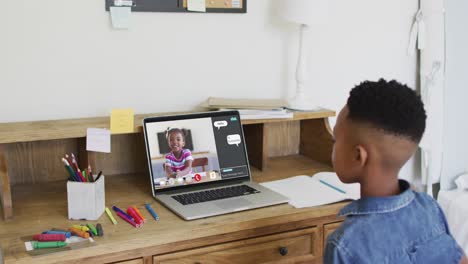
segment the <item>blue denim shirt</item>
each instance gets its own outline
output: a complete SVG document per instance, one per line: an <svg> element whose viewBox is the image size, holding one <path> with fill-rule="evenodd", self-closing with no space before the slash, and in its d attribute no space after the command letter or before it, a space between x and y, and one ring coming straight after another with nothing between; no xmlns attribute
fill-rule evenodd
<svg viewBox="0 0 468 264"><path fill-rule="evenodd" d="M425 194L412 191L407 181L399 180L401 192L399 195L387 197L366 197L353 202L343 208L338 215L346 217L342 225L328 237L324 257L324 263L397 263L401 264L410 263L442 263L447 264L460 262L463 255L462 250L450 234L445 217L439 206L432 198Z"/></svg>

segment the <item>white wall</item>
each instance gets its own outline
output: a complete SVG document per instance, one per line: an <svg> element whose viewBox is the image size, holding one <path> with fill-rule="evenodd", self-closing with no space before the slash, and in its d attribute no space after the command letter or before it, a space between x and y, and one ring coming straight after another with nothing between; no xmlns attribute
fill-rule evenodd
<svg viewBox="0 0 468 264"><path fill-rule="evenodd" d="M275 0L248 0L248 14L188 14L166 13L133 13L131 30L113 30L110 26L109 14L104 11L104 0L63 1L59 0L38 1L15 0L3 1L0 11L0 93L3 100L0 106L0 122L67 118L107 115L113 107L131 107L138 113L190 110L209 96L264 98L276 98L290 94L294 86L294 73L297 53L298 27L281 20L274 12ZM417 9L418 0L388 0L384 1L366 0L330 0L331 10L328 25L311 29L310 52L308 58L310 81L307 86L308 96L316 96L324 107L339 110L344 104L350 89L364 79L394 78L413 87L416 83L416 59L407 57L406 51L412 18ZM412 174L411 166L403 174Z"/></svg>
<svg viewBox="0 0 468 264"><path fill-rule="evenodd" d="M448 189L455 187L453 181L456 176L468 170L468 124L466 120L466 115L468 108L466 101L468 97L468 76L466 72L468 65L468 35L466 28L468 21L467 13L468 9L468 2L463 0L449 0L444 2L446 3L446 78L445 101L445 122L444 126L445 130L444 141L444 157L441 184L441 188Z"/></svg>

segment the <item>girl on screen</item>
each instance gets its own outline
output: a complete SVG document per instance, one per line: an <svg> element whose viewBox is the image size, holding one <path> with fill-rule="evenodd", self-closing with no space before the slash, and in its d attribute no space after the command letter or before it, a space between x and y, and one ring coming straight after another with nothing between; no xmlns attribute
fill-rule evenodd
<svg viewBox="0 0 468 264"><path fill-rule="evenodd" d="M185 143L185 132L183 129L175 128L168 129L166 135L168 145L171 150L165 157L164 167L166 174L167 178L177 178L182 177L192 172L192 166L193 158L189 149L184 149Z"/></svg>

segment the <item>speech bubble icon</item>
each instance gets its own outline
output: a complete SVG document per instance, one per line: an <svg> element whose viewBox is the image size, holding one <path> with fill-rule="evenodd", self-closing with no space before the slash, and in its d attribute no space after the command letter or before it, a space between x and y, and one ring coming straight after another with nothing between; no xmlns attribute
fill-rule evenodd
<svg viewBox="0 0 468 264"><path fill-rule="evenodd" d="M233 145L234 144L238 146L241 142L241 139L239 134L231 134L233 135L228 135L227 137L227 141L229 145Z"/></svg>
<svg viewBox="0 0 468 264"><path fill-rule="evenodd" d="M218 128L219 131L220 127L224 127L227 126L227 121L215 121L214 124L214 126Z"/></svg>

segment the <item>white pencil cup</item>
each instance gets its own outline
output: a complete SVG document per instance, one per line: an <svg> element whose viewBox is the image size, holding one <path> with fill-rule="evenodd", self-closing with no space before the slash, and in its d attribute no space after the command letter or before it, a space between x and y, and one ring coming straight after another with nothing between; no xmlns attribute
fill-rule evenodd
<svg viewBox="0 0 468 264"><path fill-rule="evenodd" d="M68 210L68 218L71 219L78 220L82 219L89 220L97 220L101 216L105 209L105 190L104 177L102 174L96 182L82 182L68 181L67 184Z"/></svg>

